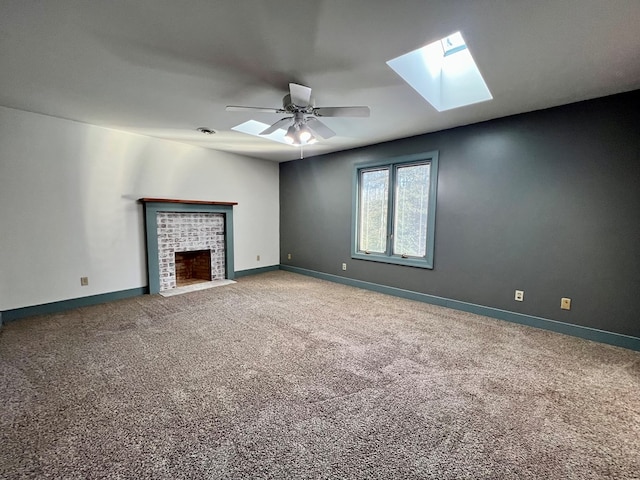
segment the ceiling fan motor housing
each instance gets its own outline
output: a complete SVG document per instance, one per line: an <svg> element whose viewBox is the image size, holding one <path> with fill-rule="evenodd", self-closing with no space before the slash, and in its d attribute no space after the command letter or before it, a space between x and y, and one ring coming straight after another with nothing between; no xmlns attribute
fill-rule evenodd
<svg viewBox="0 0 640 480"><path fill-rule="evenodd" d="M312 103L310 100L309 105L303 106L295 105L292 101L291 96L292 95L288 94L283 97L283 109L287 111L292 113L299 112L311 114L313 109L312 107Z"/></svg>

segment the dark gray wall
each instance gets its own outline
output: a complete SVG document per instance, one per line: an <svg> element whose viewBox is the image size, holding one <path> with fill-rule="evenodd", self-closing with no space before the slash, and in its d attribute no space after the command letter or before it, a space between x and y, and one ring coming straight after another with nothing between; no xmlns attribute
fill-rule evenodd
<svg viewBox="0 0 640 480"><path fill-rule="evenodd" d="M640 337L640 91L623 94L338 153L280 164L281 263L322 272L540 317ZM350 259L352 178L354 163L429 150L439 150L440 166L436 220L435 269L429 270ZM572 311L560 311L560 297L572 298ZM515 289L525 290L525 302L517 302L513 299ZM346 273L341 270L342 262L349 264Z"/></svg>

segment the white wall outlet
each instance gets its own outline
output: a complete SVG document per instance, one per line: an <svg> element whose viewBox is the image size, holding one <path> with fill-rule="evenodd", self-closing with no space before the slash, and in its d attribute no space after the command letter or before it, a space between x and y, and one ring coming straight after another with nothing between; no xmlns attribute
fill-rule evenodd
<svg viewBox="0 0 640 480"><path fill-rule="evenodd" d="M290 253L288 253L287 258L289 260L293 259L292 258L292 254Z"/></svg>
<svg viewBox="0 0 640 480"><path fill-rule="evenodd" d="M81 286L88 286L89 282L89 281L88 277L82 277L81 276L80 281Z"/></svg>
<svg viewBox="0 0 640 480"><path fill-rule="evenodd" d="M515 293L515 300L518 301L522 302L524 299L524 291L520 290L516 290Z"/></svg>
<svg viewBox="0 0 640 480"><path fill-rule="evenodd" d="M256 257L256 260L259 261L260 261L260 257L259 253Z"/></svg>
<svg viewBox="0 0 640 480"><path fill-rule="evenodd" d="M561 299L561 309L566 310L570 310L571 308L571 299L569 298L564 297L562 298Z"/></svg>
<svg viewBox="0 0 640 480"><path fill-rule="evenodd" d="M342 263L342 270L345 271L347 270L347 265L346 263Z"/></svg>

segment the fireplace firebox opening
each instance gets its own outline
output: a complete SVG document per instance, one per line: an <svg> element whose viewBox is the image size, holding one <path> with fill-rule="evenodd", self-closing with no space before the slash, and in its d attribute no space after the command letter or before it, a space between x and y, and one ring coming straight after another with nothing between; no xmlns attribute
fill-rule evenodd
<svg viewBox="0 0 640 480"><path fill-rule="evenodd" d="M195 251L175 252L175 262L176 286L181 287L212 280L211 267L211 250L199 250Z"/></svg>

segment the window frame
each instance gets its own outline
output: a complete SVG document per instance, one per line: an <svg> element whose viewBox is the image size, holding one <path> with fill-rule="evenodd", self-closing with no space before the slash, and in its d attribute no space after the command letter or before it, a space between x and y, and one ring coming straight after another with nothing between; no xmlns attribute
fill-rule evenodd
<svg viewBox="0 0 640 480"><path fill-rule="evenodd" d="M434 269L435 222L438 178L438 150L388 158L379 161L358 163L354 165L352 187L351 255L351 259L356 259L430 269ZM395 198L397 190L396 173L399 167L424 164L430 164L429 189L426 228L426 254L422 257L412 257L403 258L401 254L393 254L393 235L395 231ZM382 168L388 169L389 175L389 182L387 203L387 228L386 249L385 253L369 253L359 250L360 202L360 185L362 172L376 170Z"/></svg>

